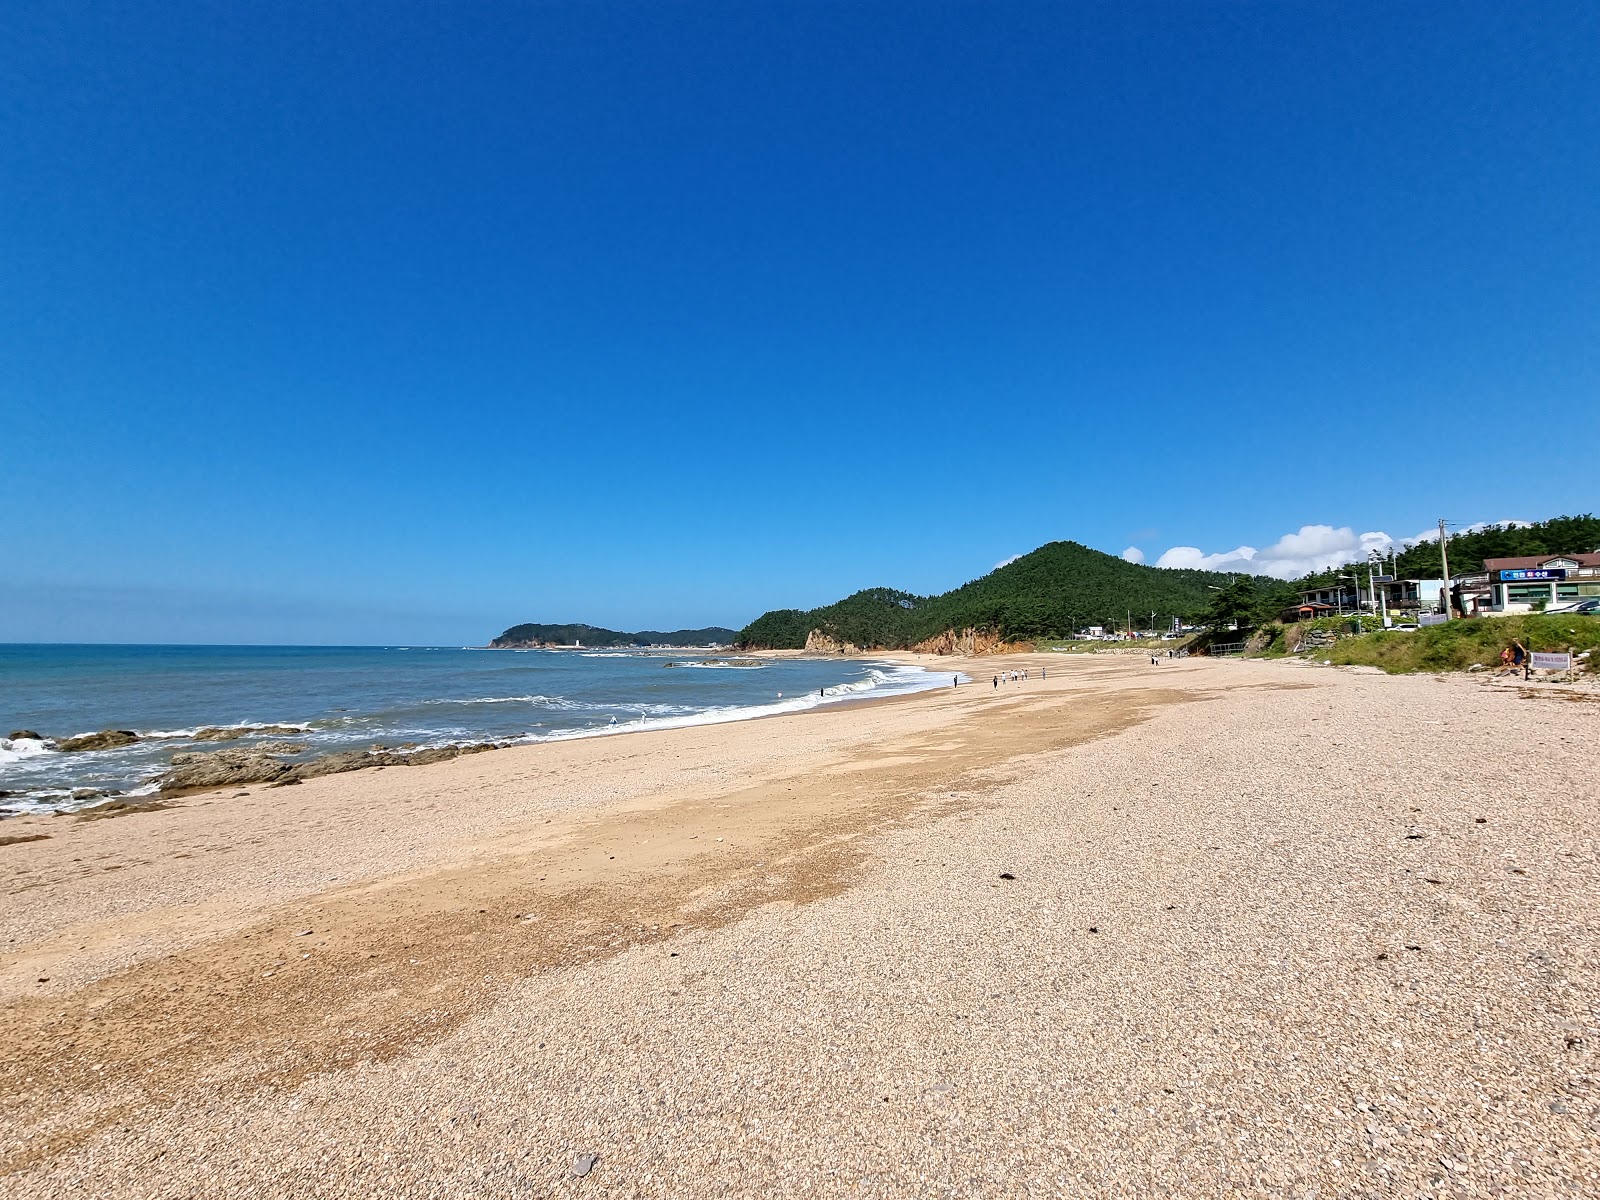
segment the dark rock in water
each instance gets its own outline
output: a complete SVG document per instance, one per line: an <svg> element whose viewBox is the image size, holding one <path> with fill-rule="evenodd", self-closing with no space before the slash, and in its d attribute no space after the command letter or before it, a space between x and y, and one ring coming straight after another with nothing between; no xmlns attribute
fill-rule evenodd
<svg viewBox="0 0 1600 1200"><path fill-rule="evenodd" d="M104 730L99 732L61 740L56 743L56 750L64 752L72 752L115 748L137 743L141 740L135 732L124 730Z"/></svg>
<svg viewBox="0 0 1600 1200"><path fill-rule="evenodd" d="M210 753L184 752L173 756L173 768L159 778L158 783L163 792L229 787L245 784L271 782L285 775L291 768L280 760L250 749L229 749Z"/></svg>
<svg viewBox="0 0 1600 1200"><path fill-rule="evenodd" d="M42 735L32 730L23 729L13 731L8 735L10 740L26 739L37 740L41 741L45 740Z"/></svg>
<svg viewBox="0 0 1600 1200"><path fill-rule="evenodd" d="M273 755L287 755L303 753L309 749L308 744L290 741L270 741L251 745L248 749L254 753Z"/></svg>
<svg viewBox="0 0 1600 1200"><path fill-rule="evenodd" d="M80 788L72 791L71 798L75 801L79 801L114 795L101 789L91 788Z"/></svg>
<svg viewBox="0 0 1600 1200"><path fill-rule="evenodd" d="M256 727L210 727L202 728L193 735L193 741L230 741L252 736L271 736L280 737L301 735L309 731L304 727L277 725Z"/></svg>

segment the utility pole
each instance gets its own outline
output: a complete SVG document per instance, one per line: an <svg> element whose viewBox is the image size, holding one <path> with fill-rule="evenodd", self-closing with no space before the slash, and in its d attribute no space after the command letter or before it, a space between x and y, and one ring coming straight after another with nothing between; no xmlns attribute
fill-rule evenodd
<svg viewBox="0 0 1600 1200"><path fill-rule="evenodd" d="M1452 604L1451 581L1447 552L1447 535L1445 519L1441 518L1438 522L1439 538L1443 576L1444 604L1444 614L1447 621L1452 619Z"/></svg>

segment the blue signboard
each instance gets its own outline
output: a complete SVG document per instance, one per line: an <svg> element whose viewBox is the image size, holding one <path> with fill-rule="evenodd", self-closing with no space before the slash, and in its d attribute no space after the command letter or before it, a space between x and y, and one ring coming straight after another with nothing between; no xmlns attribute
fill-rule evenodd
<svg viewBox="0 0 1600 1200"><path fill-rule="evenodd" d="M1537 568L1539 569L1514 569L1500 570L1496 572L1497 581L1504 583L1511 582L1532 582L1565 581L1567 573L1565 569Z"/></svg>

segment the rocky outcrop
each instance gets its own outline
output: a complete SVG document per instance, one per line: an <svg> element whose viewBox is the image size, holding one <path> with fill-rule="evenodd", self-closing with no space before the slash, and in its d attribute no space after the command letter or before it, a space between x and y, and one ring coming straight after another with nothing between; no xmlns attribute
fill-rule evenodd
<svg viewBox="0 0 1600 1200"><path fill-rule="evenodd" d="M26 739L40 741L45 740L42 735L32 730L23 729L13 731L8 735L8 739L13 741L17 740Z"/></svg>
<svg viewBox="0 0 1600 1200"><path fill-rule="evenodd" d="M183 792L252 784L273 782L287 774L292 768L281 760L255 750L241 749L228 749L214 752L186 752L174 754L171 769L159 778L158 783L163 793Z"/></svg>
<svg viewBox="0 0 1600 1200"><path fill-rule="evenodd" d="M501 747L501 742L427 748L413 751L393 750L379 745L371 749L334 752L302 763L286 763L268 753L301 753L306 747L296 743L268 743L255 747L233 748L210 752L189 751L172 755L172 768L157 780L162 794L176 794L253 784L285 786L332 774L378 767L426 765Z"/></svg>
<svg viewBox="0 0 1600 1200"><path fill-rule="evenodd" d="M910 647L914 652L938 655L968 657L1027 652L1032 649L1031 643L1007 641L992 631L969 628L958 634L953 630L947 630L940 634Z"/></svg>
<svg viewBox="0 0 1600 1200"><path fill-rule="evenodd" d="M100 732L59 740L54 748L62 752L74 752L115 748L137 743L141 740L135 732L124 730L104 730Z"/></svg>
<svg viewBox="0 0 1600 1200"><path fill-rule="evenodd" d="M265 736L284 737L301 735L309 731L304 727L281 725L263 726L215 727L202 728L192 736L195 741L210 742L231 741L250 736Z"/></svg>
<svg viewBox="0 0 1600 1200"><path fill-rule="evenodd" d="M808 635L803 651L809 654L852 655L862 653L862 648L850 642L838 640L819 629L813 629Z"/></svg>

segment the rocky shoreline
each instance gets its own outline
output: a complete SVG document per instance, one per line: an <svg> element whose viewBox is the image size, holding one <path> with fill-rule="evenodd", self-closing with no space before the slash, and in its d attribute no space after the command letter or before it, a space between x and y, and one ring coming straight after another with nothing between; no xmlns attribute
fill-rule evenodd
<svg viewBox="0 0 1600 1200"><path fill-rule="evenodd" d="M305 726L274 725L264 726L205 727L188 736L191 742L224 742L265 735L279 739L208 751L183 749L173 754L166 769L156 773L134 792L76 787L62 797L73 802L102 801L88 806L55 809L53 815L93 819L159 809L175 798L222 788L261 785L281 787L328 775L372 768L426 765L508 746L507 741L488 741L458 745L432 746L376 744L365 750L342 750L296 761L292 759L309 751L308 743L284 739L310 732ZM58 739L26 729L12 731L9 741L31 740L56 753L79 753L122 748L149 740L129 730L108 730ZM0 809L0 815L14 815L14 810ZM0 792L0 801L10 793Z"/></svg>
<svg viewBox="0 0 1600 1200"><path fill-rule="evenodd" d="M425 765L505 747L509 742L482 742L456 746L390 748L381 744L366 750L338 751L300 762L285 761L282 755L304 752L305 746L294 743L276 743L206 752L184 752L173 755L172 768L156 779L160 790L156 798L168 798L228 787L263 784L273 787L291 786L312 778L371 768Z"/></svg>

